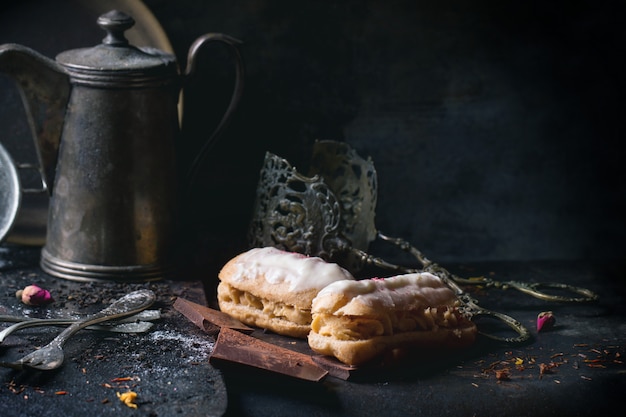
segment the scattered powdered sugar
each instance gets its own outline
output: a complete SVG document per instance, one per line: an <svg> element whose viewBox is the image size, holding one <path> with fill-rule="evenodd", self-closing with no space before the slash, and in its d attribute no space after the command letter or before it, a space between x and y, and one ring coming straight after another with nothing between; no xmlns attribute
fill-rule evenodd
<svg viewBox="0 0 626 417"><path fill-rule="evenodd" d="M126 337L122 340L130 341L125 350L129 354L126 358L124 369L127 375L131 375L136 382L138 394L148 402L159 403L168 398L176 403L184 401L201 394L197 392L199 384L204 384L208 392L214 391L219 384L224 384L221 380L221 374L210 365L209 358L214 348L215 338L194 328L191 332L181 328L173 328L171 324L165 323L162 328L137 337ZM150 390L146 388L146 384L150 384ZM142 385L146 389L142 393ZM141 385L138 381L144 381Z"/></svg>
<svg viewBox="0 0 626 417"><path fill-rule="evenodd" d="M186 361L191 363L206 362L213 350L215 344L215 340L207 335L187 334L182 334L178 332L170 330L158 330L150 333L150 340L158 344L169 343L175 345L177 349L184 353Z"/></svg>

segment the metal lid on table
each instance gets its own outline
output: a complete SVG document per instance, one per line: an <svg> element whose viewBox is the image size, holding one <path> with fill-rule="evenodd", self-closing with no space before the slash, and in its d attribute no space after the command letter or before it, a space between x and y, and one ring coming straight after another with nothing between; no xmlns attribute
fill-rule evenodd
<svg viewBox="0 0 626 417"><path fill-rule="evenodd" d="M2 243L11 230L17 216L21 202L21 187L17 171L14 163L8 152L7 152L0 142L0 243Z"/></svg>

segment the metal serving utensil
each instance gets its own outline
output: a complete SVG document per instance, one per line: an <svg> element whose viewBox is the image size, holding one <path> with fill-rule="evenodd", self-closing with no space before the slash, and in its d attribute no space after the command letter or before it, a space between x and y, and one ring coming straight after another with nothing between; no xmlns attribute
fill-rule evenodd
<svg viewBox="0 0 626 417"><path fill-rule="evenodd" d="M142 333L147 331L154 326L150 321L160 318L160 312L157 310L146 310L128 317L113 321L109 324L88 326L86 329L91 330L106 331L120 333ZM81 319L66 318L38 319L7 315L0 315L0 322L13 322L14 324L5 328L0 331L0 344L11 334L18 330L33 327L70 325Z"/></svg>
<svg viewBox="0 0 626 417"><path fill-rule="evenodd" d="M400 238L390 237L378 232L377 237L383 240L393 243L401 249L413 255L421 264L424 270L434 273L447 275L455 284L482 286L486 288L497 288L505 290L511 288L545 301L571 303L579 303L596 301L599 295L588 289L563 283L548 282L497 281L483 276L468 278L462 278L449 272L439 265L426 258L423 253L406 241ZM573 295L567 296L547 293L542 289L549 289L563 291Z"/></svg>
<svg viewBox="0 0 626 417"><path fill-rule="evenodd" d="M314 144L309 176L302 175L284 159L267 151L258 184L254 213L249 232L251 246L274 246L282 249L319 257L338 263L354 273L369 265L384 269L403 273L427 271L439 276L457 295L461 303L463 313L470 318L490 317L501 321L517 333L519 337L504 337L483 333L487 337L509 343L525 342L530 336L530 332L520 322L505 314L481 308L471 296L464 292L460 285L477 284L499 288L513 288L546 301L573 302L594 301L598 297L592 291L564 284L548 283L497 282L485 278L478 280L462 279L429 260L416 248L403 239L388 237L377 230L374 220L377 195L377 175L371 159L364 160L346 143L331 141L319 141ZM420 262L422 269L393 264L368 253L369 245L376 239L388 241L414 256ZM556 288L576 293L576 298L553 295L543 292L541 288Z"/></svg>
<svg viewBox="0 0 626 417"><path fill-rule="evenodd" d="M25 369L44 371L54 370L60 367L64 361L64 357L63 346L71 336L80 330L86 327L103 322L128 316L139 312L146 309L155 302L156 296L152 290L142 289L128 294L113 303L99 312L95 313L75 322L58 335L47 345L29 354L14 362L0 364L2 366L20 370Z"/></svg>

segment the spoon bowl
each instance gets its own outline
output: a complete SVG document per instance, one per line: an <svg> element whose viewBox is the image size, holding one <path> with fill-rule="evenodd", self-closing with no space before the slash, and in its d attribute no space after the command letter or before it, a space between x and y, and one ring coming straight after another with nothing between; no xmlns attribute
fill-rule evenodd
<svg viewBox="0 0 626 417"><path fill-rule="evenodd" d="M27 369L43 371L53 370L58 368L64 363L64 357L63 346L71 336L80 330L91 325L135 314L146 309L154 303L156 297L153 291L149 290L143 289L128 294L113 303L109 306L97 313L88 316L83 319L76 321L57 336L47 345L38 350L32 352L15 362L9 363L0 363L1 366L17 369Z"/></svg>

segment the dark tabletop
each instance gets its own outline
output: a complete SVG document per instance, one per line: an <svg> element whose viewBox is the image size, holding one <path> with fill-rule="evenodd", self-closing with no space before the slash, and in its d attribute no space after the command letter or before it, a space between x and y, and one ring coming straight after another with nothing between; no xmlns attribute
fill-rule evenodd
<svg viewBox="0 0 626 417"><path fill-rule="evenodd" d="M531 330L533 339L522 345L498 344L480 336L472 349L452 355L428 353L410 363L402 363L388 369L360 370L347 380L328 376L322 383L305 383L230 366L224 372L229 398L227 415L262 416L403 416L412 415L435 416L575 416L600 415L622 406L626 385L626 368L623 361L626 348L626 328L624 300L623 269L607 264L552 262L527 263L523 262L507 263L503 262L458 267L453 272L466 277L486 275L496 279L541 282L556 281L589 288L600 295L599 302L587 305L571 305L543 302L513 290L472 290L481 306L512 315ZM258 331L253 336L296 350L309 351L304 343ZM557 324L549 331L536 332L536 317L540 311L553 311ZM479 328L487 329L485 321L478 321Z"/></svg>
<svg viewBox="0 0 626 417"><path fill-rule="evenodd" d="M200 282L166 281L136 284L77 282L58 279L43 273L38 266L39 250L34 248L0 247L0 314L21 315L40 318L83 315L97 311L127 293L140 288L150 288L157 296L156 302L150 309L160 311L161 317L148 332L139 334L114 333L84 330L77 334L65 344L66 360L60 370L44 372L29 372L0 368L0 413L3 417L16 416L105 416L134 415L157 416L222 416L226 408L227 398L222 373L209 365L208 360L214 341L171 307L177 296L205 304L204 290ZM47 343L62 329L37 327L18 331L7 337L0 346L1 361L15 360L34 349ZM34 283L49 290L56 302L44 307L33 307L22 304L15 296L16 290ZM137 392L137 409L129 408L118 399L117 394L129 391ZM2 323L3 328L12 323Z"/></svg>
<svg viewBox="0 0 626 417"><path fill-rule="evenodd" d="M100 415L198 416L203 415L250 416L338 416L398 415L521 416L601 415L621 405L626 386L626 368L623 363L626 345L623 269L610 263L526 262L459 265L449 269L464 277L484 275L501 280L564 282L588 288L600 294L600 301L589 304L560 304L544 302L512 290L472 288L472 293L482 306L506 313L518 319L532 331L532 340L522 345L501 344L482 337L469 349L453 354L420 352L413 359L385 368L361 369L346 379L329 376L316 384L240 366L212 366L207 362L214 340L171 308L177 296L203 304L204 289L198 282L165 281L145 284L79 283L55 279L41 272L38 266L38 250L15 247L0 247L0 309L32 316L88 313L133 289L147 287L156 291L162 317L150 332L138 335L82 331L66 344L69 359L60 371L47 374L27 374L8 369L0 369L0 415L5 416L79 415L89 413ZM20 331L6 339L0 350L4 360L18 357L51 339L56 329L37 328ZM47 286L56 294L54 305L37 309L21 305L14 297L15 290L31 283ZM310 353L305 342L256 330L252 336L295 350ZM552 310L557 322L551 330L537 333L535 326L537 313ZM137 409L127 408L115 395L130 389L138 393ZM487 330L489 322L478 321L479 328Z"/></svg>

